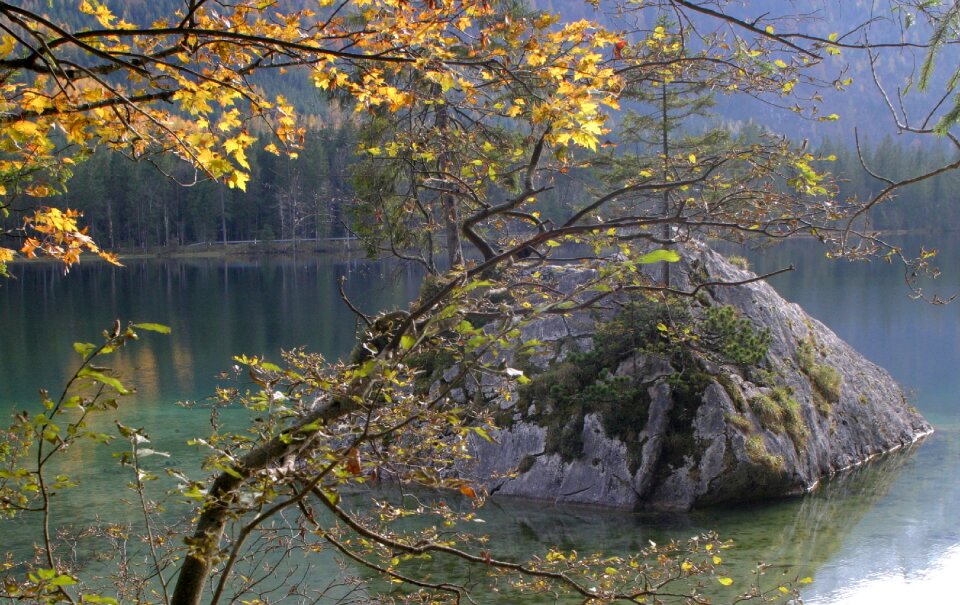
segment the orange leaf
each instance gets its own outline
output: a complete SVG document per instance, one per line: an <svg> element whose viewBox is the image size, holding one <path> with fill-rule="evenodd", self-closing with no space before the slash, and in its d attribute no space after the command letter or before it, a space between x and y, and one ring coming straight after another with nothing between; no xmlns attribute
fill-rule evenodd
<svg viewBox="0 0 960 605"><path fill-rule="evenodd" d="M622 50L626 47L627 43L623 40L619 40L614 47L614 59L622 59Z"/></svg>
<svg viewBox="0 0 960 605"><path fill-rule="evenodd" d="M351 448L347 454L346 467L347 471L354 475L359 475L361 471L361 465L359 451L357 448Z"/></svg>
<svg viewBox="0 0 960 605"><path fill-rule="evenodd" d="M21 250L27 258L33 258L36 256L35 251L41 247L41 242L34 238L27 238Z"/></svg>

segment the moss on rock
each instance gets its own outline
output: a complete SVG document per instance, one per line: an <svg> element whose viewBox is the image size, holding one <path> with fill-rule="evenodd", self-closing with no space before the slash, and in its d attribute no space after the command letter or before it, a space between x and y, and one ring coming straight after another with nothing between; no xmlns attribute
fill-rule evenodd
<svg viewBox="0 0 960 605"><path fill-rule="evenodd" d="M745 449L750 460L762 471L760 476L757 477L756 482L760 484L779 482L780 477L784 471L784 462L783 458L769 453L760 435L753 435L747 439Z"/></svg>
<svg viewBox="0 0 960 605"><path fill-rule="evenodd" d="M771 389L769 395L761 394L751 399L750 406L756 415L762 427L778 434L786 434L791 440L798 451L804 449L809 435L809 428L803 418L800 405L793 397L791 392L787 387L779 386Z"/></svg>
<svg viewBox="0 0 960 605"><path fill-rule="evenodd" d="M823 356L815 341L811 336L799 343L796 358L800 368L810 381L814 398L815 408L824 416L829 416L832 412L832 406L840 401L842 385L842 376L834 367L818 361Z"/></svg>

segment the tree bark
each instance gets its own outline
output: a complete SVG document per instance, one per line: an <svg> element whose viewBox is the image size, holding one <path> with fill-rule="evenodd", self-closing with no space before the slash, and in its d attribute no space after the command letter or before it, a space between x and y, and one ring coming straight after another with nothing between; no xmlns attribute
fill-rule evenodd
<svg viewBox="0 0 960 605"><path fill-rule="evenodd" d="M662 148L663 160L663 182L667 184L669 175L669 120L667 100L667 83L663 81L661 91ZM670 263L665 261L661 263L661 279L664 286L669 288L671 280L670 267ZM670 190L665 187L662 197L662 215L665 219L669 214L670 210ZM665 222L662 226L661 237L666 241L671 238L671 227L669 222Z"/></svg>
<svg viewBox="0 0 960 605"><path fill-rule="evenodd" d="M171 601L171 605L200 605L204 589L212 569L211 560L219 551L224 529L231 516L231 508L242 486L257 473L283 460L288 456L302 454L313 445L317 430L302 432L301 427L318 422L327 423L356 409L357 405L350 396L335 397L318 407L280 437L275 438L250 452L233 468L234 474L223 472L216 478L210 488L204 508L197 522L193 535L188 540L191 552L183 561ZM354 393L367 391L374 380L366 379L349 390Z"/></svg>
<svg viewBox="0 0 960 605"><path fill-rule="evenodd" d="M460 233L460 222L456 196L449 192L441 192L440 200L444 223L448 261L451 269L458 266L462 266L464 262L462 244ZM453 163L453 155L449 148L450 142L448 138L449 122L448 107L439 94L439 85L435 85L435 91L438 97L435 124L440 135L444 149L439 155L438 162L438 175L442 180L449 173Z"/></svg>

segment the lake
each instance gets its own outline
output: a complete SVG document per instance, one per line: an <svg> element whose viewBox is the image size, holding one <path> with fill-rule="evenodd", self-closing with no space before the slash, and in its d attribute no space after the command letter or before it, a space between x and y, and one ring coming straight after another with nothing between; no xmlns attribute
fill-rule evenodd
<svg viewBox="0 0 960 605"><path fill-rule="evenodd" d="M850 265L827 261L816 243L801 241L750 255L755 269L766 272L794 263L799 269L771 281L785 297L804 306L872 360L887 368L912 394L912 401L937 428L937 433L906 453L886 457L825 484L816 492L801 498L679 515L636 514L544 506L515 501L491 502L481 513L495 551L518 557L557 546L585 551L623 552L672 537L684 538L712 528L738 544L727 558L733 575L758 561L817 579L804 593L806 603L871 603L881 601L928 602L960 569L960 527L955 520L960 494L960 305L935 307L910 299L898 268L880 263ZM64 277L55 265L14 265L15 280L3 282L0 295L0 409L19 409L36 400L36 388L57 389L77 360L70 343L96 340L115 318L163 323L174 328L170 337L150 335L118 356L115 364L129 374L136 368L138 394L118 412L122 423L147 427L156 448L170 452L174 460L188 460L198 454L184 442L207 427L207 410L176 405L179 400L201 401L212 393L219 373L232 365L233 354L278 356L279 351L301 345L334 359L351 349L356 322L340 299L336 283L344 277L347 297L368 313L405 304L417 291L420 272L403 265L340 257L308 257L246 261L202 259L135 261L120 269L97 263L83 264ZM97 478L116 464L107 453L88 457L77 451L75 473L90 484L61 505L62 518L80 524L110 513L111 497L96 486ZM960 282L960 250L952 245L941 251L942 292L950 295ZM0 520L3 549L27 545L30 533ZM905 244L919 249L919 242L908 239Z"/></svg>

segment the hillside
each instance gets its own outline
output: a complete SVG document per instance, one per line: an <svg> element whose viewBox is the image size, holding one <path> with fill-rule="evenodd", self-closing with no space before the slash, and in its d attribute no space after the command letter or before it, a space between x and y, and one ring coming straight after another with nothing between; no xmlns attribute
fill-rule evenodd
<svg viewBox="0 0 960 605"><path fill-rule="evenodd" d="M781 107L777 98L719 100L716 113L735 129L737 123L751 122L776 130L789 137L818 141L824 138L849 141L854 127L869 127L872 136L878 141L884 134L896 134L896 129L870 72L870 57L863 51L844 50L839 56L828 55L816 70L816 77L827 83L850 81L843 92L829 91L809 104L817 106L819 115L837 114L841 121L827 123L810 120L784 119L784 112L792 113L789 107ZM895 44L903 41L924 42L930 37L930 29L918 18L894 7L892 2L879 4L866 0L802 0L787 2L776 0L755 0L748 2L722 2L723 11L738 20L773 27L776 32L799 32L825 38L836 33L838 42L850 44ZM558 13L564 22L586 19L595 20L609 28L625 32L625 39L630 39L629 32L651 29L658 17L669 13L650 8L635 12L625 11L615 3L601 3L599 9L582 0L531 0L532 9ZM879 51L875 58L876 70L883 75L881 82L892 96L914 78L922 59L922 52L893 48ZM323 114L325 101L305 78L278 78L273 74L261 74L257 76L265 88L281 92L303 111ZM118 16L134 23L150 23L183 9L183 0L115 0L108 3ZM94 19L77 11L74 3L49 3L45 0L24 0L21 4L26 8L47 14L53 21L96 26ZM903 109L909 116L921 116L935 104L942 92L935 90L923 95L914 87L904 97ZM316 3L309 0L283 0L280 5L316 9ZM708 32L717 25L705 19L687 24ZM727 27L726 35L733 36L737 31ZM504 4L523 4L513 0ZM942 65L944 71L952 66Z"/></svg>

